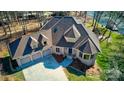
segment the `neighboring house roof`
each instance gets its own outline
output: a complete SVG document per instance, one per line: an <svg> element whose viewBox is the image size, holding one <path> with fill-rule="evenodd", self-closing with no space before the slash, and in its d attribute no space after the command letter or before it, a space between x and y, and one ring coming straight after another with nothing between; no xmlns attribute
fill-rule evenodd
<svg viewBox="0 0 124 93"><path fill-rule="evenodd" d="M44 39L42 38L46 38L51 44L52 45L63 47L75 48L78 49L83 52L94 54L100 51L99 41L97 37L93 32L86 29L83 24L79 23L74 17L53 17L41 28L39 32L31 35L26 35L21 38L18 39L14 41L9 44L10 52L13 58L17 58L31 53L34 51L40 50L41 48L41 51L44 46L43 46L42 42ZM33 50L30 45L32 41L37 42L38 42L38 48L35 49L37 50ZM76 38L77 38L75 42L67 42L67 39L66 41L65 37ZM13 47L14 45L14 49Z"/></svg>

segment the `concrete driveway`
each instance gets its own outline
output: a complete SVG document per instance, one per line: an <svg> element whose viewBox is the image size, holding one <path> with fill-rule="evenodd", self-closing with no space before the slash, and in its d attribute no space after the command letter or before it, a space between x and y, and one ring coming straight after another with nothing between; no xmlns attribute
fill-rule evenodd
<svg viewBox="0 0 124 93"><path fill-rule="evenodd" d="M66 81L68 80L63 70L63 67L58 64L55 59L51 56L47 57L49 58L45 58L45 61L43 58L42 62L39 63L25 69L23 71L25 79L25 80L30 81Z"/></svg>

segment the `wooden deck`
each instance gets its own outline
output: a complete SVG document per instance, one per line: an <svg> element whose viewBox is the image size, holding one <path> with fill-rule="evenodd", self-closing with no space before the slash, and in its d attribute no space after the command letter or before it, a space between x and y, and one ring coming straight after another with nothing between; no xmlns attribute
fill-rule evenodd
<svg viewBox="0 0 124 93"><path fill-rule="evenodd" d="M74 59L73 62L68 66L71 66L77 69L78 70L83 71L81 72L86 72L86 71L89 67L82 63L81 62L79 59Z"/></svg>

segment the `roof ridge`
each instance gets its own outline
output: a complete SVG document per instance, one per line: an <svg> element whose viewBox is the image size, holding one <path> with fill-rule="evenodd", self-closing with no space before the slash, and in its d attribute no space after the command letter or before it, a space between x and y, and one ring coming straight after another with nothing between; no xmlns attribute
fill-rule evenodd
<svg viewBox="0 0 124 93"><path fill-rule="evenodd" d="M43 29L43 28L44 27L45 27L48 22L53 21L51 20L55 18L53 16L50 20L43 25L43 27L41 27L39 30L39 31Z"/></svg>
<svg viewBox="0 0 124 93"><path fill-rule="evenodd" d="M51 29L63 19L65 17L63 17L59 20L50 28L47 30Z"/></svg>
<svg viewBox="0 0 124 93"><path fill-rule="evenodd" d="M38 40L32 36L29 36L29 39L30 37L33 41L38 42Z"/></svg>
<svg viewBox="0 0 124 93"><path fill-rule="evenodd" d="M77 45L74 45L76 49L79 46L81 45L81 43L84 44L87 41L87 37L86 37L80 42ZM82 37L80 37L81 39ZM79 40L81 40L79 39ZM83 42L83 43L82 42Z"/></svg>
<svg viewBox="0 0 124 93"><path fill-rule="evenodd" d="M74 24L68 28L64 33L64 35L72 28Z"/></svg>

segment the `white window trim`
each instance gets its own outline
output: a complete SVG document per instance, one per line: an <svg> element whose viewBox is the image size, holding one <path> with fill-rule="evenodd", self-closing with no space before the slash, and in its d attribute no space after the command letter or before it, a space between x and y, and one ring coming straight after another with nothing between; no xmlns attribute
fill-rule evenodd
<svg viewBox="0 0 124 93"><path fill-rule="evenodd" d="M82 58L85 60L91 60L91 54L87 53L83 53ZM84 55L89 55L89 59L84 59Z"/></svg>
<svg viewBox="0 0 124 93"><path fill-rule="evenodd" d="M43 41L42 42L43 46L47 45L47 41L45 40ZM43 43L46 42L46 44Z"/></svg>
<svg viewBox="0 0 124 93"><path fill-rule="evenodd" d="M59 47L56 47L55 50L59 49L59 52L57 51L55 52L58 53L60 53L60 51L61 51Z"/></svg>

